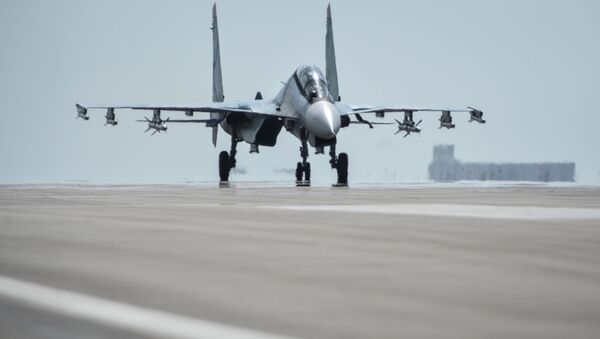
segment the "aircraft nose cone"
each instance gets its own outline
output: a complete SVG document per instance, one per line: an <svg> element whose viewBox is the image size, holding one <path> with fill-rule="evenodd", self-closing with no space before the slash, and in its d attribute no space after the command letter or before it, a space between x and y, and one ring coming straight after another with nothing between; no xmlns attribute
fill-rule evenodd
<svg viewBox="0 0 600 339"><path fill-rule="evenodd" d="M317 101L309 106L305 118L305 124L309 131L313 133L316 136L323 139L329 139L335 137L341 126L340 116L335 106L331 103L327 101Z"/></svg>

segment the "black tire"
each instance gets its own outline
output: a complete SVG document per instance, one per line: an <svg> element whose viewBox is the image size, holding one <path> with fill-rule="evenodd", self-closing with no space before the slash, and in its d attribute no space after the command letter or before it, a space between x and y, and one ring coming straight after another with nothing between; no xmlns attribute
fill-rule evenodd
<svg viewBox="0 0 600 339"><path fill-rule="evenodd" d="M310 163L307 162L304 167L304 180L306 181L310 181L311 175L311 170Z"/></svg>
<svg viewBox="0 0 600 339"><path fill-rule="evenodd" d="M296 174L296 181L302 181L303 173L303 167L301 162L299 162L297 163Z"/></svg>
<svg viewBox="0 0 600 339"><path fill-rule="evenodd" d="M348 182L348 155L345 153L340 153L338 157L337 168L338 180L338 184L347 184Z"/></svg>
<svg viewBox="0 0 600 339"><path fill-rule="evenodd" d="M220 181L225 182L227 182L229 178L230 169L231 169L229 156L228 152L224 151L221 151L219 155L219 171Z"/></svg>

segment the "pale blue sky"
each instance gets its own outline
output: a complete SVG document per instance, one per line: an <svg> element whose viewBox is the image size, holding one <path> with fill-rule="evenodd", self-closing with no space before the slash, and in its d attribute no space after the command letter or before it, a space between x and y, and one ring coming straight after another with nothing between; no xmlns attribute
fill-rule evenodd
<svg viewBox="0 0 600 339"><path fill-rule="evenodd" d="M344 100L355 103L426 105L438 107L472 105L485 111L488 124L481 126L467 123L467 116L455 116L457 127L454 131L437 130L438 115L421 114L423 135L404 138L394 136L395 126L368 129L364 126L353 126L340 132L338 149L350 154L350 181L387 181L394 171L399 181L425 181L434 143L455 143L458 157L469 161L576 161L579 182L600 183L599 134L600 118L595 104L600 96L600 20L600 1L425 1L331 1L341 94ZM230 147L223 132L216 150L210 142L210 130L199 126L170 125L168 134L151 137L143 132L145 125L133 121L141 117L139 112L117 112L119 127L103 127L103 112L95 112L89 121L75 120L74 103L143 103L211 101L211 1L65 1L0 1L0 98L3 126L0 136L0 182L61 182L67 180L87 180L97 182L160 182L217 180L217 152ZM324 67L325 1L272 1L218 1L224 82L226 99L252 98L257 90L271 98L298 65L311 62ZM248 146L240 143L238 164L247 170L246 175L233 175L232 180L293 180L289 175L273 171L277 168L293 168L299 158L298 141L283 131L275 148L261 147L261 154L248 154ZM311 156L314 181L333 182L336 175L328 168L328 156Z"/></svg>

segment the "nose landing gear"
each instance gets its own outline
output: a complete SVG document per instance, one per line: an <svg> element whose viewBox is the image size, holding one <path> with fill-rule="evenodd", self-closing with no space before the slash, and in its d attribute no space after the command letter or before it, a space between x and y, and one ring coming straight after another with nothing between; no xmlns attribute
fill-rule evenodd
<svg viewBox="0 0 600 339"><path fill-rule="evenodd" d="M306 138L302 138L302 144L300 148L300 153L302 158L302 162L297 162L296 173L296 187L310 186L310 182L311 172L310 164L307 160L309 153Z"/></svg>
<svg viewBox="0 0 600 339"><path fill-rule="evenodd" d="M335 143L330 146L330 162L331 168L337 170L337 183L332 186L336 187L348 187L348 155L345 153L336 154L336 147ZM298 162L295 173L296 177L296 186L310 186L311 169L310 164L307 160L309 153L306 138L302 138L302 144L300 148L300 154L302 158L302 162ZM318 154L322 153L322 147L320 152Z"/></svg>

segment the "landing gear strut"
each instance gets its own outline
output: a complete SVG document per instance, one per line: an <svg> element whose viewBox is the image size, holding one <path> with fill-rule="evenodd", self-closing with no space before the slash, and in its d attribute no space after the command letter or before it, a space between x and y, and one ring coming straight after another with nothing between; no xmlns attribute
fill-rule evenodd
<svg viewBox="0 0 600 339"><path fill-rule="evenodd" d="M337 169L337 183L332 186L339 187L344 187L348 185L348 155L345 153L341 153L336 158L336 149L335 144L330 146L330 151L329 153L331 158L330 162L332 169Z"/></svg>
<svg viewBox="0 0 600 339"><path fill-rule="evenodd" d="M302 158L302 162L297 162L296 173L296 186L310 186L310 181L311 171L310 164L307 160L309 153L307 142L305 137L301 139L302 144L300 150L300 154Z"/></svg>
<svg viewBox="0 0 600 339"><path fill-rule="evenodd" d="M235 138L235 133L232 133L231 143L231 147L230 152L224 151L220 152L219 157L219 167L220 185L228 185L229 181L229 176L231 169L236 167L236 159L235 157L237 152L236 149L238 141L236 137Z"/></svg>

